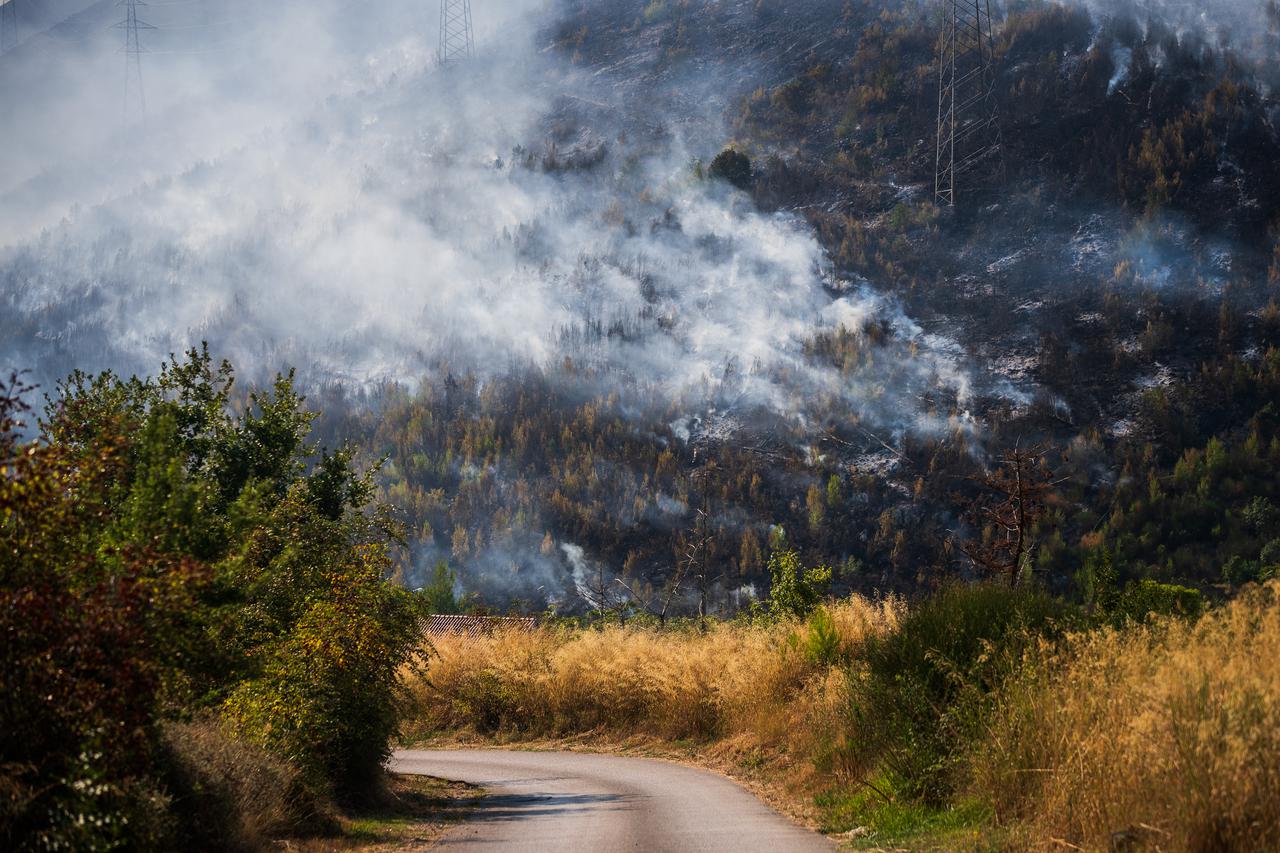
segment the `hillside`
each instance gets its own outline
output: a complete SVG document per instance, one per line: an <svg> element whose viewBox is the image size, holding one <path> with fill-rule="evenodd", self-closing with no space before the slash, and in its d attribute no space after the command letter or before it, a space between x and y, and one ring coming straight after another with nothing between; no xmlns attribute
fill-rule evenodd
<svg viewBox="0 0 1280 853"><path fill-rule="evenodd" d="M803 357L834 380L805 393L796 418L744 393L736 374L756 374L731 361L708 401L651 399L622 383L578 401L558 388L583 386L580 367L391 395L375 403L374 448L391 456L387 488L429 532L420 566L451 557L482 601L501 602L504 590L533 609L565 587L565 562L575 571L574 592L597 603L614 574L633 590L672 582L697 540L716 569L716 596L731 610L762 583L771 525L781 525L810 560L831 562L841 589L910 589L974 571L955 545L980 533L967 525L975 478L1013 445L1043 446L1061 485L1038 531L1034 557L1048 584L1066 589L1090 552L1119 551L1121 578L1146 577L1208 588L1225 582L1219 567L1235 557L1262 571L1259 552L1280 530L1240 520L1245 506L1272 506L1269 405L1277 331L1273 237L1277 141L1264 45L1213 46L1215 35L1176 18L1036 4L1011 10L997 47L1007 183L957 216L932 206L933 28L912 9L863 4L678 4L582 4L547 32L560 52L594 81L594 104L560 103L543 124L549 140L611 139L618 118L602 102L688 144L723 115L722 133L707 147L686 149L697 173L725 146L736 146L753 160L745 190L760 211L804 220L824 250L823 289L831 300L850 299L862 314L853 325L809 335ZM629 232L670 226L671 209L626 217ZM599 341L627 340L630 329L603 321L591 330ZM1205 446L1230 448L1231 462L1206 463ZM781 384L802 386L810 376L790 369ZM610 605L634 597L614 586ZM1188 525L1215 536L1180 535Z"/></svg>
<svg viewBox="0 0 1280 853"><path fill-rule="evenodd" d="M1280 311L1274 302L1277 163L1274 20L1228 5L1214 18L1171 7L1012 4L995 45L1006 182L951 212L932 204L936 19L916 5L869 2L616 2L567 3L552 12L512 7L488 23L476 64L442 73L414 28L390 42L378 29L408 20L398 4L353 30L350 45L326 36L306 61L271 29L245 49L287 71L276 93L246 83L244 57L204 68L222 81L188 103L175 102L188 66L148 124L161 136L103 178L89 203L0 251L0 290L10 322L3 358L47 384L76 367L144 370L163 354L205 339L264 379L275 367L298 366L329 444L352 438L370 463L383 457L382 494L403 511L413 549L398 571L416 587L445 559L480 606L569 612L657 604L678 580L677 609L735 610L767 587L770 545L783 535L811 563L830 563L839 590L915 590L993 570L965 555L992 536L973 508L1012 447L1031 448L1054 483L1021 554L1053 589L1068 590L1090 555L1114 554L1120 581L1144 577L1216 591L1232 558L1242 578L1266 574L1263 548L1279 537L1271 475L1280 452L1271 442ZM749 170L731 175L712 165L730 147L749 158ZM11 212L44 195L40 182L5 196ZM229 111L214 134L200 118ZM1217 535L1179 539L1186 526ZM339 6L316 21L344 22Z"/></svg>

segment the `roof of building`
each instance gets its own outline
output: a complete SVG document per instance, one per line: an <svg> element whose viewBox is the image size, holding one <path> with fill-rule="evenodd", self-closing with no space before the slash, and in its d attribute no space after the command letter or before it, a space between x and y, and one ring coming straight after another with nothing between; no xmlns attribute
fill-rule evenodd
<svg viewBox="0 0 1280 853"><path fill-rule="evenodd" d="M501 630L532 632L537 626L537 619L530 617L501 617L454 615L432 615L424 618L421 629L429 636L447 636L488 637Z"/></svg>

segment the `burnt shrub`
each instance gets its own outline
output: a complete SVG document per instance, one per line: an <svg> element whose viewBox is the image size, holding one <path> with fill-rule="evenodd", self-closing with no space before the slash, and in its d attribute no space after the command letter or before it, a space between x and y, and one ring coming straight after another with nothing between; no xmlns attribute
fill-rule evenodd
<svg viewBox="0 0 1280 853"><path fill-rule="evenodd" d="M725 181L741 190L749 191L753 183L753 175L752 162L747 155L731 147L723 150L712 160L709 169L709 175L714 179Z"/></svg>

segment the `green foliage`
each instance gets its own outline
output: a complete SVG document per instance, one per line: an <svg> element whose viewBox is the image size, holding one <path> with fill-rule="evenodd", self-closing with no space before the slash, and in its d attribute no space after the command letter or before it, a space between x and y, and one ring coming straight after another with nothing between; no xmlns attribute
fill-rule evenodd
<svg viewBox="0 0 1280 853"><path fill-rule="evenodd" d="M766 606L768 614L775 619L781 619L807 616L818 606L829 588L832 577L832 569L824 565L806 569L802 564L798 553L792 549L772 552L769 562L771 584Z"/></svg>
<svg viewBox="0 0 1280 853"><path fill-rule="evenodd" d="M1275 531L1280 520L1280 512L1267 497L1258 496L1248 503L1242 512L1243 521L1255 533L1264 534Z"/></svg>
<svg viewBox="0 0 1280 853"><path fill-rule="evenodd" d="M879 767L890 775L896 788L905 796L933 804L944 802L955 790L957 764L967 743L981 730L982 721L994 706L996 692L1018 665L1022 651L1038 637L1057 633L1072 613L1066 606L1040 591L1026 588L1011 589L1001 585L952 585L915 606L888 637L869 640L866 649L867 671L855 690L853 722L860 739L858 760L868 774Z"/></svg>
<svg viewBox="0 0 1280 853"><path fill-rule="evenodd" d="M1083 601L1090 611L1110 612L1115 609L1119 596L1118 576L1111 551L1104 547L1089 552L1077 577L1077 581Z"/></svg>
<svg viewBox="0 0 1280 853"><path fill-rule="evenodd" d="M460 614L463 608L455 593L457 582L456 574L450 567L446 560L438 560L434 567L432 578L418 593L422 602L422 607L428 614Z"/></svg>
<svg viewBox="0 0 1280 853"><path fill-rule="evenodd" d="M470 720L480 733L491 734L505 727L520 728L521 724L527 722L520 712L520 696L510 681L488 668L469 672L454 684L451 698L461 719ZM609 720L616 724L618 720Z"/></svg>
<svg viewBox="0 0 1280 853"><path fill-rule="evenodd" d="M855 849L882 850L891 845L895 849L951 850L960 849L987 849L973 846L978 833L988 829L993 816L991 808L985 803L975 800L965 800L940 806L926 804L898 794L889 778L879 777L855 789L837 789L819 794L814 801L823 813L823 831L837 834L858 830L854 843Z"/></svg>
<svg viewBox="0 0 1280 853"><path fill-rule="evenodd" d="M825 607L818 607L809 616L805 641L805 656L814 666L829 667L847 661L847 651L843 646L837 626L830 612Z"/></svg>
<svg viewBox="0 0 1280 853"><path fill-rule="evenodd" d="M1191 618L1199 616L1203 608L1202 594L1197 590L1182 586L1146 579L1128 583L1115 611L1126 618L1142 622L1153 616L1176 615Z"/></svg>
<svg viewBox="0 0 1280 853"><path fill-rule="evenodd" d="M1121 587L1113 556L1109 549L1102 547L1090 552L1077 578L1084 603L1091 613L1122 623L1126 621L1144 621L1154 615L1178 615L1193 618L1199 615L1204 605L1200 591L1184 586L1165 583L1150 579L1133 580Z"/></svg>
<svg viewBox="0 0 1280 853"><path fill-rule="evenodd" d="M418 643L416 598L385 581L392 569L388 548L400 537L387 509L371 504L372 480L354 469L349 451L321 455L305 441L312 421L288 377L279 377L269 393L234 397L232 368L195 349L148 380L74 374L46 408L40 440L23 445L18 437L19 394L0 386L0 662L6 701L0 705L0 841L6 849L152 849L166 846L176 828L162 792L165 761L158 731L166 719L223 710L241 737L260 742L304 770L315 790L348 793L370 783L395 727L399 673Z"/></svg>
<svg viewBox="0 0 1280 853"><path fill-rule="evenodd" d="M383 581L389 565L383 546L365 546L348 555L346 563L327 563L332 592L307 607L282 643L275 646L258 676L239 685L224 704L226 715L234 731L248 740L259 742L303 770L315 785L333 784L344 797L358 796L372 788L389 751L389 740L397 730L401 668L414 661L419 611L412 600Z"/></svg>
<svg viewBox="0 0 1280 853"><path fill-rule="evenodd" d="M1262 567L1258 561L1247 559L1238 554L1233 556L1223 565L1222 576L1223 580L1233 588L1251 582L1259 580L1262 572Z"/></svg>
<svg viewBox="0 0 1280 853"><path fill-rule="evenodd" d="M1273 401L1280 390L1280 351L1272 350L1255 363L1246 364L1233 358L1205 366L1190 387L1167 393L1158 412L1148 412L1148 422L1173 448L1167 459L1161 459L1153 445L1135 449L1123 463L1131 474L1116 490L1114 505L1103 532L1125 580L1145 578L1203 588L1224 582L1233 587L1262 577L1269 562L1260 556L1268 544L1280 536L1280 443L1273 438L1276 426ZM1213 434L1224 429L1225 439Z"/></svg>

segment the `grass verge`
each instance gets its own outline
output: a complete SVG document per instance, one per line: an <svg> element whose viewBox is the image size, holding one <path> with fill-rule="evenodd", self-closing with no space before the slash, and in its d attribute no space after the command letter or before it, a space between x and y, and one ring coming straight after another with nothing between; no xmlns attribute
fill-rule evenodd
<svg viewBox="0 0 1280 853"><path fill-rule="evenodd" d="M431 848L453 827L466 819L484 794L482 789L463 783L415 775L391 774L385 791L377 803L339 816L339 832L332 837L279 840L278 846L306 853L355 850L368 851L417 850Z"/></svg>

